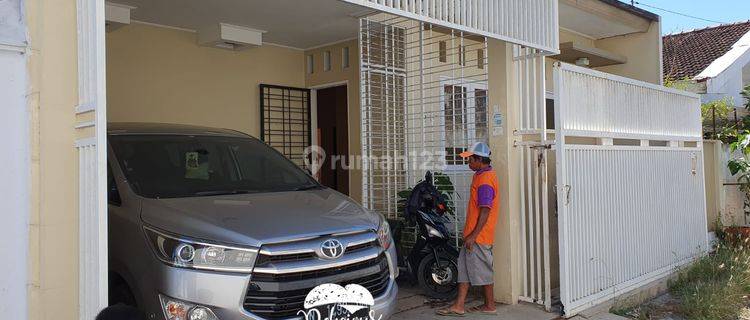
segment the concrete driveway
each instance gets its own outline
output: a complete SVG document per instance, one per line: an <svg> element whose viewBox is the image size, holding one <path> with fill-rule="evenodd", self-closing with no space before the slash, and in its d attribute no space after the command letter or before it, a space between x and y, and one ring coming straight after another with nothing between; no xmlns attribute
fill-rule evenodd
<svg viewBox="0 0 750 320"><path fill-rule="evenodd" d="M446 306L449 302L434 302L420 294L420 290L417 286L413 286L407 282L399 281L399 293L397 311L390 319L395 320L449 319L452 317L443 317L439 316L434 312L438 309ZM520 304L513 306L498 304L498 316L491 316L476 314L468 314L463 317L459 317L456 319L468 319L487 320L492 319L515 320L547 320L560 318L558 314L550 313L545 312L542 308L528 304ZM481 304L480 296L471 294L468 306Z"/></svg>

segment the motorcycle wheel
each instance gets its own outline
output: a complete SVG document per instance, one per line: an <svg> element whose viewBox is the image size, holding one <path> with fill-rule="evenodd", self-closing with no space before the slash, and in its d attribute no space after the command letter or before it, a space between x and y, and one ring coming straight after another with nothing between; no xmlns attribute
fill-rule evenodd
<svg viewBox="0 0 750 320"><path fill-rule="evenodd" d="M419 285L427 296L438 299L450 299L456 296L457 292L457 278L458 274L457 265L457 258L442 252L438 254L440 258L440 265L438 265L433 254L426 255L420 262L417 275Z"/></svg>

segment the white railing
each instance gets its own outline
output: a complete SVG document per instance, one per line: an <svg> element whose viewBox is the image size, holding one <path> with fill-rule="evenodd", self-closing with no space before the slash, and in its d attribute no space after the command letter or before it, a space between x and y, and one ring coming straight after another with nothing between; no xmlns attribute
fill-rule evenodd
<svg viewBox="0 0 750 320"><path fill-rule="evenodd" d="M555 104L557 191L559 233L561 301L567 317L664 276L697 257L707 250L706 234L707 226L705 204L701 127L699 96L670 89L564 64L554 67L555 86L558 91Z"/></svg>
<svg viewBox="0 0 750 320"><path fill-rule="evenodd" d="M554 0L340 0L380 11L458 30L485 36L554 53L559 51L558 36L559 32L558 19L558 2Z"/></svg>
<svg viewBox="0 0 750 320"><path fill-rule="evenodd" d="M107 205L107 157L106 118L105 53L104 47L105 39L105 2L97 0L77 0L78 68L78 105L71 112L76 114L78 121L75 128L82 137L76 141L79 163L78 200L79 222L79 285L78 289L79 319L93 319L97 313L108 305L108 282Z"/></svg>
<svg viewBox="0 0 750 320"><path fill-rule="evenodd" d="M541 134L547 127L546 106L545 58L539 50L518 46L514 46L513 51L513 62L519 102L519 132L523 134Z"/></svg>
<svg viewBox="0 0 750 320"><path fill-rule="evenodd" d="M694 94L655 85L567 64L562 64L560 68L561 80L565 85L557 90L560 102L565 105L561 125L563 130L575 132L582 135L612 135L616 137L637 135L646 136L661 136L667 140L680 140L701 138L702 132L699 102Z"/></svg>

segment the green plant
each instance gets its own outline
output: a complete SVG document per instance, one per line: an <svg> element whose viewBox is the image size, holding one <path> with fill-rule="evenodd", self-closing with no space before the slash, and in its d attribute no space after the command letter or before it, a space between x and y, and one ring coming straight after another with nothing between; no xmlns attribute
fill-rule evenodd
<svg viewBox="0 0 750 320"><path fill-rule="evenodd" d="M750 85L744 87L742 91L740 93L743 98L745 101L744 105L747 110L750 110Z"/></svg>
<svg viewBox="0 0 750 320"><path fill-rule="evenodd" d="M701 116L704 121L715 119L727 119L730 114L734 109L734 103L732 97L727 97L725 98L706 103L701 105Z"/></svg>
<svg viewBox="0 0 750 320"><path fill-rule="evenodd" d="M730 121L730 115L735 109L734 102L731 97L725 98L702 104L701 107L701 114L704 131L709 138L721 140L725 142L729 142L733 140L736 135L736 131L741 127L742 122L734 121L735 120Z"/></svg>
<svg viewBox="0 0 750 320"><path fill-rule="evenodd" d="M457 196L453 182L448 175L440 172L433 172L433 182L437 190L443 194L448 200L448 204L447 213L455 217L455 196ZM408 189L402 190L397 193L398 197L397 207L399 214L403 214L408 199L412 191L411 187Z"/></svg>
<svg viewBox="0 0 750 320"><path fill-rule="evenodd" d="M439 172L435 172L433 175L434 185L436 186L437 190L447 197L448 201L448 207L447 213L455 217L455 201L454 196L457 196L454 185L449 176L443 173Z"/></svg>
<svg viewBox="0 0 750 320"><path fill-rule="evenodd" d="M673 78L667 77L664 81L664 86L666 87L673 88L678 90L687 91L691 91L689 90L694 81L687 77L678 80Z"/></svg>
<svg viewBox="0 0 750 320"><path fill-rule="evenodd" d="M730 152L740 151L743 156L731 158L728 162L728 167L732 175L735 176L737 181L739 190L745 195L743 206L743 210L746 216L750 215L750 162L747 157L750 156L750 132L746 131L742 131L738 135L736 140L730 144Z"/></svg>
<svg viewBox="0 0 750 320"><path fill-rule="evenodd" d="M705 320L722 319L736 319L742 309L748 302L747 296L750 291L750 251L748 251L748 240L733 242L722 240L715 252L700 259L678 274L677 278L670 283L670 292L680 300L679 312L689 319Z"/></svg>

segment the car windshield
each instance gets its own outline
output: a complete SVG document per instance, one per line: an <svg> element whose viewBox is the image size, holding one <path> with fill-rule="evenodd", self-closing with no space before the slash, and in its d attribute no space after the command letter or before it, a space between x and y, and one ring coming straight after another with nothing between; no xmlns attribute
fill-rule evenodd
<svg viewBox="0 0 750 320"><path fill-rule="evenodd" d="M108 138L128 182L137 194L150 198L165 198L188 197L230 194L304 190L321 186L296 165L279 153L256 139L232 137L175 135L115 135Z"/></svg>

